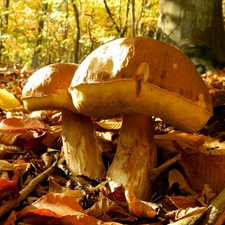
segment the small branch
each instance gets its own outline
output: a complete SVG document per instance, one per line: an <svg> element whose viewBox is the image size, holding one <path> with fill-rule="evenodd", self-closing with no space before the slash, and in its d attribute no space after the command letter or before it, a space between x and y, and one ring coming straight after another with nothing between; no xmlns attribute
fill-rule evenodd
<svg viewBox="0 0 225 225"><path fill-rule="evenodd" d="M178 161L181 159L181 154L179 154L174 157L170 159L166 162L160 166L156 168L153 168L151 171L150 177L152 181L156 181L155 180L159 175L161 173L169 167L169 166Z"/></svg>
<svg viewBox="0 0 225 225"><path fill-rule="evenodd" d="M106 0L104 0L104 4L107 12L110 18L118 33L119 35L121 33L120 29L117 24L108 6Z"/></svg>
<svg viewBox="0 0 225 225"><path fill-rule="evenodd" d="M14 198L9 200L0 206L0 218L15 207L15 206L26 198L36 187L39 183L47 178L50 174L54 172L57 164L57 161L53 163L53 165L42 173L32 180L31 181L25 188L20 191L20 195L18 199L16 199Z"/></svg>

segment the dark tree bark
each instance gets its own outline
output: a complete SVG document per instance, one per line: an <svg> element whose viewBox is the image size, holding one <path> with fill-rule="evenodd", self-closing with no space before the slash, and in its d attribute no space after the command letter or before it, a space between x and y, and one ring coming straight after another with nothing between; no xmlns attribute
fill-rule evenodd
<svg viewBox="0 0 225 225"><path fill-rule="evenodd" d="M32 66L33 68L37 68L40 67L39 62L39 55L41 51L41 46L43 38L43 33L42 33L44 26L44 21L45 23L43 16L44 15L46 15L48 7L48 3L43 3L42 6L42 13L39 20L38 21L38 31L36 45L32 59Z"/></svg>
<svg viewBox="0 0 225 225"><path fill-rule="evenodd" d="M4 48L2 41L2 36L4 35L6 28L7 30L8 24L8 19L9 15L8 11L10 2L10 0L3 0L2 18L1 16L0 20L0 62L2 59L2 52Z"/></svg>
<svg viewBox="0 0 225 225"><path fill-rule="evenodd" d="M122 27L121 19L119 16L119 24L121 25L118 25L114 17L114 15L111 11L106 0L103 0L106 10L110 19L118 34L118 37L124 37L126 32L128 28L128 16L130 8L129 6L130 4L130 0L127 0L127 8L125 18L124 26ZM133 0L132 0L133 2L135 1Z"/></svg>
<svg viewBox="0 0 225 225"><path fill-rule="evenodd" d="M9 15L8 11L10 2L10 0L3 0L4 5L4 9L5 11L3 17L4 15L4 21L7 28L8 25L8 19Z"/></svg>
<svg viewBox="0 0 225 225"><path fill-rule="evenodd" d="M131 0L131 21L132 35L133 37L136 36L135 21L135 0Z"/></svg>
<svg viewBox="0 0 225 225"><path fill-rule="evenodd" d="M72 2L72 4L74 12L75 22L77 30L75 39L74 44L74 62L77 63L79 62L79 49L80 33L80 26L79 15L79 11L78 9L75 1L71 0Z"/></svg>
<svg viewBox="0 0 225 225"><path fill-rule="evenodd" d="M211 62L216 65L225 63L225 34L223 24L222 4L222 0L212 0L208 1L202 0L160 0L160 15L156 35L156 39L175 45L186 53L193 61L195 64L196 59L202 59L206 62Z"/></svg>

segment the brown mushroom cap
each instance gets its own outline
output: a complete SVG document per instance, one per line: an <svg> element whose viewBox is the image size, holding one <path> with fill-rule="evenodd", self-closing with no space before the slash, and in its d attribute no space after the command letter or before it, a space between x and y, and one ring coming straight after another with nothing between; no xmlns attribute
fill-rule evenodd
<svg viewBox="0 0 225 225"><path fill-rule="evenodd" d="M212 114L211 98L204 83L192 62L183 52L168 44L146 37L134 37L130 38L123 38L115 40L103 45L91 53L80 65L72 81L70 89L74 105L79 112L87 116L102 118L109 118L124 114L141 114L149 116L157 116L173 125L180 130L187 132L195 132L202 128L208 120Z"/></svg>
<svg viewBox="0 0 225 225"><path fill-rule="evenodd" d="M25 107L32 111L36 110L45 109L54 109L67 108L73 111L76 111L72 103L71 97L68 91L68 87L69 87L75 72L79 65L72 63L60 63L58 64L52 64L44 67L38 70L31 76L23 89L22 94L22 99ZM61 76L58 76L60 72Z"/></svg>

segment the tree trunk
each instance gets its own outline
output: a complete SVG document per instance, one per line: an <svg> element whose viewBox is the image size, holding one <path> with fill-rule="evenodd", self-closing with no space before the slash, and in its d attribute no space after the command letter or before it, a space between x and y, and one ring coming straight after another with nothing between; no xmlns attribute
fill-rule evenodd
<svg viewBox="0 0 225 225"><path fill-rule="evenodd" d="M125 19L123 27L122 28L122 24L121 15L119 11L119 26L117 23L114 17L114 15L111 11L106 0L103 0L104 2L105 7L109 17L118 34L119 39L120 38L124 37L126 32L128 28L128 16L130 8L129 9L130 1L131 0L127 0L127 4L126 4L127 6ZM121 5L120 6L121 8Z"/></svg>
<svg viewBox="0 0 225 225"><path fill-rule="evenodd" d="M198 59L203 59L204 62L208 62L215 63L214 66L225 62L225 34L223 24L222 4L222 0L213 0L209 1L201 0L195 1L197 0L160 0L160 15L156 35L156 39L175 45L186 53L194 62L198 63Z"/></svg>
<svg viewBox="0 0 225 225"><path fill-rule="evenodd" d="M72 2L72 4L74 12L75 21L77 30L76 35L76 37L74 43L74 62L77 63L79 62L79 49L80 33L81 32L80 29L79 12L79 10L78 9L75 1L71 0Z"/></svg>
<svg viewBox="0 0 225 225"><path fill-rule="evenodd" d="M2 41L2 36L4 35L6 28L7 30L8 24L8 20L9 14L8 12L9 8L10 0L3 0L2 18L1 16L0 20L0 62L2 59L2 52L4 48Z"/></svg>
<svg viewBox="0 0 225 225"><path fill-rule="evenodd" d="M135 21L135 0L131 0L131 21L132 35L134 38L136 36Z"/></svg>
<svg viewBox="0 0 225 225"><path fill-rule="evenodd" d="M33 68L37 68L40 67L39 62L39 55L41 51L42 45L43 35L42 31L43 33L44 23L45 23L44 16L46 15L48 6L48 3L43 3L42 6L42 10L40 18L38 21L38 31L36 45L32 59L32 66Z"/></svg>

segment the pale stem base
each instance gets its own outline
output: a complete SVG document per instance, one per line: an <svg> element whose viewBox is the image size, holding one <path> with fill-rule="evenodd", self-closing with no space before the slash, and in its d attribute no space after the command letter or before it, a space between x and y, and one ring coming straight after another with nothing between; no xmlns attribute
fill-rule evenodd
<svg viewBox="0 0 225 225"><path fill-rule="evenodd" d="M69 169L73 176L82 175L88 176L93 179L98 178L104 176L105 170L100 150L96 142L96 140L93 123L91 118L78 114L66 109L62 111L62 132L63 148L67 165Z"/></svg>
<svg viewBox="0 0 225 225"><path fill-rule="evenodd" d="M132 185L136 197L142 200L149 200L153 193L151 180L150 179L150 175L151 169L156 167L157 163L157 152L154 140L152 128L152 118L146 116L134 114L132 115L124 115L123 122L120 134L119 141L114 160L107 173L107 174L112 180L110 185L115 186L120 186L122 183L124 187Z"/></svg>

